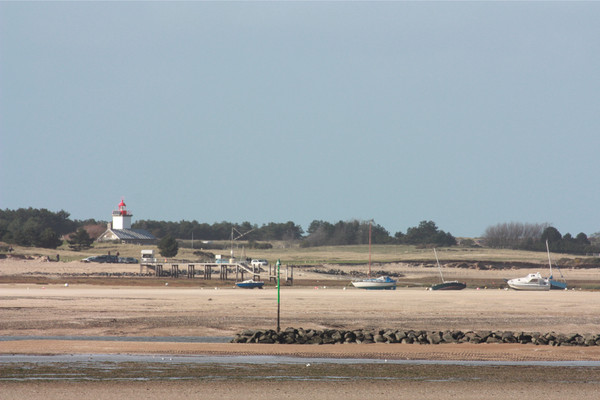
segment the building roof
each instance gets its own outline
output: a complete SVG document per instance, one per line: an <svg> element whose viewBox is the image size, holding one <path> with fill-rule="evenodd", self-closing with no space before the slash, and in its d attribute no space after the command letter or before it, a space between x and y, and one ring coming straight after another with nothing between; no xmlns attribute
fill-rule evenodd
<svg viewBox="0 0 600 400"><path fill-rule="evenodd" d="M156 237L149 232L145 230L141 229L110 229L120 240L156 240Z"/></svg>

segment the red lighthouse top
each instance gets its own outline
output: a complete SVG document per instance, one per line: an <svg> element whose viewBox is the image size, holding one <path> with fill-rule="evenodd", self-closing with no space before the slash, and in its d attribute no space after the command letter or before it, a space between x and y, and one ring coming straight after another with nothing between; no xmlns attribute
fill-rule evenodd
<svg viewBox="0 0 600 400"><path fill-rule="evenodd" d="M122 197L121 201L118 206L119 212L119 214L124 216L129 215L130 215L126 209L126 205L124 202L123 198Z"/></svg>

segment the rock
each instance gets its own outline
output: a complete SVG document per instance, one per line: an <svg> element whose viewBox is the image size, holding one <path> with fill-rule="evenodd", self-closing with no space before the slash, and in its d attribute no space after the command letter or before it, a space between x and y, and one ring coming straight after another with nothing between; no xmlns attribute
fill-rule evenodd
<svg viewBox="0 0 600 400"><path fill-rule="evenodd" d="M583 334L574 333L566 334L551 332L544 333L536 332L486 331L471 331L463 332L459 330L431 331L417 331L411 330L405 331L388 329L348 331L337 329L318 330L287 327L282 333L274 330L244 330L233 337L231 343L265 343L298 344L379 343L429 344L452 343L515 343L557 346L600 346L600 334L587 333Z"/></svg>
<svg viewBox="0 0 600 400"><path fill-rule="evenodd" d="M442 342L442 336L440 332L435 331L427 333L426 337L429 344L438 344Z"/></svg>

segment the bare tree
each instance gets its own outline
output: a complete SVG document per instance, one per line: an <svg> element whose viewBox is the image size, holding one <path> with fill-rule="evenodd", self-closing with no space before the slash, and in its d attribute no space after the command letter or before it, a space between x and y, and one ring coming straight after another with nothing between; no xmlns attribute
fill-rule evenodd
<svg viewBox="0 0 600 400"><path fill-rule="evenodd" d="M547 223L538 223L534 224L528 223L511 222L509 223L501 223L487 228L483 236L486 245L490 247L503 248L512 248L517 247L530 240L540 240L543 231L551 225Z"/></svg>

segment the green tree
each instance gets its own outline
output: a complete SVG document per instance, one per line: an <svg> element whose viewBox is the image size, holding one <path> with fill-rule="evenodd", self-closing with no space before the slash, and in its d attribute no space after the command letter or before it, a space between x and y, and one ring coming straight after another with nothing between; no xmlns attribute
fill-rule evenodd
<svg viewBox="0 0 600 400"><path fill-rule="evenodd" d="M50 228L46 228L41 234L39 238L38 245L40 247L52 249L55 249L62 244L62 241L56 233Z"/></svg>
<svg viewBox="0 0 600 400"><path fill-rule="evenodd" d="M169 234L162 238L158 244L159 253L164 257L173 257L177 255L179 248L178 244L174 237Z"/></svg>
<svg viewBox="0 0 600 400"><path fill-rule="evenodd" d="M68 242L71 248L78 251L79 250L89 248L93 242L93 239L89 235L87 231L81 226L71 237L71 238Z"/></svg>
<svg viewBox="0 0 600 400"><path fill-rule="evenodd" d="M456 240L453 235L438 229L437 225L432 221L421 221L418 227L412 227L407 229L406 235L402 235L400 232L395 235L397 239L401 240L406 243L418 245L419 244L424 245L451 246L456 245Z"/></svg>
<svg viewBox="0 0 600 400"><path fill-rule="evenodd" d="M562 238L562 236L559 231L555 228L551 226L545 229L542 234L541 237L542 242L545 242L547 239L549 243L560 242Z"/></svg>

